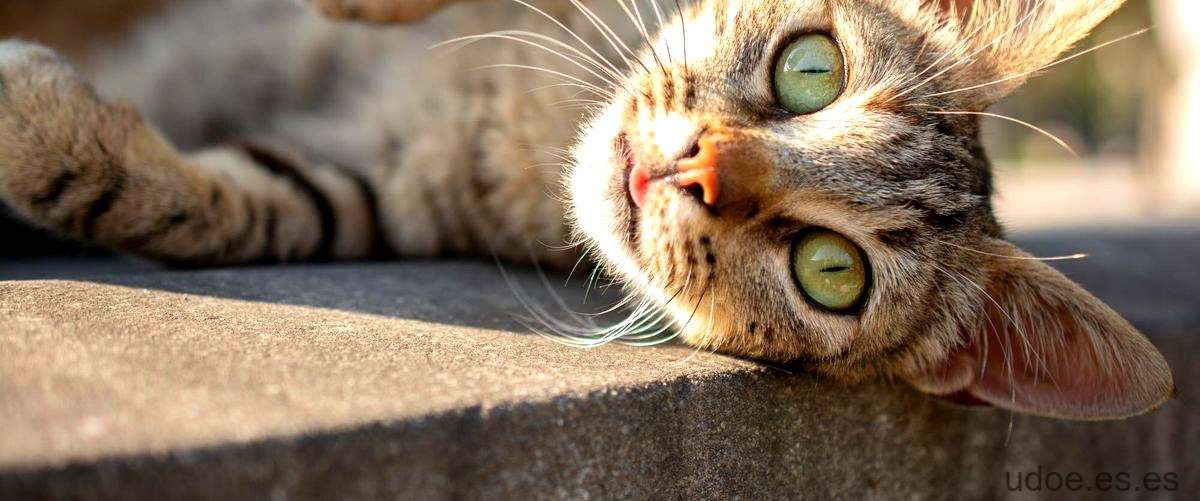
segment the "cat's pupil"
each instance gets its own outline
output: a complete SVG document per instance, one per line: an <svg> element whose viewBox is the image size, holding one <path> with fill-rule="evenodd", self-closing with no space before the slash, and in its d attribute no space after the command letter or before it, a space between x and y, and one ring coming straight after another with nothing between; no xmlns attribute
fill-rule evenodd
<svg viewBox="0 0 1200 501"><path fill-rule="evenodd" d="M847 312L860 302L867 288L866 260L857 246L847 238L830 230L814 229L804 233L794 243L792 260L793 276L802 293L811 301L833 312Z"/></svg>

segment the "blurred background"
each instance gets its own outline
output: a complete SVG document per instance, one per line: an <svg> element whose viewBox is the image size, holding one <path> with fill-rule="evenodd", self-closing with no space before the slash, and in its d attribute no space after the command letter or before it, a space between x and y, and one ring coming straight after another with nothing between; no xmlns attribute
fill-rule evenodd
<svg viewBox="0 0 1200 501"><path fill-rule="evenodd" d="M1150 27L1147 33L1082 56L1048 70L991 111L1029 123L1063 140L1075 153L1066 150L1042 134L1012 121L984 118L985 139L995 162L999 195L995 203L1002 219L1013 230L1094 227L1200 227L1200 92L1200 31L1186 24L1200 19L1200 2L1189 0L1131 0L1076 50L1083 50ZM5 0L0 3L0 38L17 37L40 41L69 55L78 64L86 66L89 52L118 38L141 18L175 0ZM27 231L9 223L0 227L6 234Z"/></svg>
<svg viewBox="0 0 1200 501"><path fill-rule="evenodd" d="M1064 140L1079 156L1071 154L1043 135L1021 125L997 119L984 119L985 138L996 165L999 194L996 204L1002 220L1016 230L1071 226L1197 226L1200 221L1200 94L1200 33L1193 25L1200 17L1200 3L1192 0L1129 0L1123 7L1076 50L1083 50L1150 27L1147 33L1101 49L1048 70L991 111L1028 122Z"/></svg>

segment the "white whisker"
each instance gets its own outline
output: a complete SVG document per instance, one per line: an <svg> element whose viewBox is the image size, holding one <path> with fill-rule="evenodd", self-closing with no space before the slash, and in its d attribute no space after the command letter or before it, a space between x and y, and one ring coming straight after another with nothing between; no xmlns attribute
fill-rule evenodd
<svg viewBox="0 0 1200 501"><path fill-rule="evenodd" d="M502 68L523 69L545 73L565 79L606 98L613 99L614 95L611 91L601 88L591 83L574 76L559 71L537 66L507 63L501 63L481 66L472 69L476 70Z"/></svg>
<svg viewBox="0 0 1200 501"><path fill-rule="evenodd" d="M582 69L600 80L613 86L618 86L615 80L619 75L610 75L611 71L601 65L589 56L576 49L557 40L536 34L524 32L494 32L484 34L465 36L445 41L430 47L432 49L454 43L468 41L477 41L491 39L509 40L532 46L554 55ZM538 43L515 36L515 33L545 39L551 42L555 42L573 52L575 57ZM595 69L607 73L603 75L596 73ZM593 66L590 67L584 64L584 61Z"/></svg>
<svg viewBox="0 0 1200 501"><path fill-rule="evenodd" d="M930 114L949 115L970 115L990 117L1009 121L1026 127L1048 138L1064 149L1074 157L1079 158L1079 155L1062 139L1047 131L1028 122L1004 115L986 112L964 111L931 111Z"/></svg>
<svg viewBox="0 0 1200 501"><path fill-rule="evenodd" d="M619 73L619 69L590 44L579 35L556 18L550 15L544 11L522 0L511 0L530 9L553 23L582 44L598 58L606 63L614 72Z"/></svg>
<svg viewBox="0 0 1200 501"><path fill-rule="evenodd" d="M940 76L961 65L969 62L978 54L990 48L1001 41L1004 37L1008 36L1017 31L1037 13L1038 13L1044 4L1044 0L1038 0L1038 3L1017 23L1006 32L998 35L989 43L977 49L959 60L925 79L919 83L899 93L892 96L889 101L894 100L917 90Z"/></svg>
<svg viewBox="0 0 1200 501"><path fill-rule="evenodd" d="M487 38L494 38L494 40L508 40L525 44L543 50L548 53L558 56L564 60L586 72L592 76L609 85L617 86L617 82L613 82L612 78L604 76L581 62L577 59L539 43L527 41L522 38L513 36L496 34L485 34L460 37L438 44L452 43L460 41L479 40L487 40ZM432 46L435 48L439 46Z"/></svg>
<svg viewBox="0 0 1200 501"><path fill-rule="evenodd" d="M945 52L928 66L920 72L905 79L898 85L905 85L931 70L939 64L946 58L956 53L963 47L967 45L985 28L991 24L1002 11L997 9L986 22L982 23L973 31ZM922 52L924 51L925 45L922 45Z"/></svg>
<svg viewBox="0 0 1200 501"><path fill-rule="evenodd" d="M1101 44L1060 59L1030 71L980 84L953 90L940 92L921 96L923 98L927 98L965 92L982 88L1029 76L1095 51L1099 50L1108 46L1146 33L1153 28L1145 28L1138 31Z"/></svg>
<svg viewBox="0 0 1200 501"><path fill-rule="evenodd" d="M708 338L707 333L709 333L714 319L715 305L715 296L710 296L710 309L707 321L705 327L705 336L702 341L696 343L696 349L690 354L678 363L684 364L688 363L708 345Z"/></svg>
<svg viewBox="0 0 1200 501"><path fill-rule="evenodd" d="M1068 255L1043 257L1027 256L1015 256L1005 255L987 252L959 245L949 242L933 239L938 243L968 251L977 254L1006 259L1017 260L1040 261L1060 261L1086 259L1088 255L1084 253L1079 253Z"/></svg>
<svg viewBox="0 0 1200 501"><path fill-rule="evenodd" d="M655 49L643 22L635 0L630 0L633 6L634 11L631 11L624 0L617 0L619 5L630 20L635 28L640 34L650 53L664 75L666 75L667 71Z"/></svg>
<svg viewBox="0 0 1200 501"><path fill-rule="evenodd" d="M658 0L649 0L653 8L653 12L657 23L656 32L661 32L664 25L664 20ZM668 41L664 40L664 48L669 63L674 64L670 45Z"/></svg>
<svg viewBox="0 0 1200 501"><path fill-rule="evenodd" d="M585 16L617 52L624 61L628 67L633 68L629 58L625 54L629 54L637 64L643 68L648 75L651 71L624 42L608 24L593 11L578 0L570 0L573 5L585 15Z"/></svg>
<svg viewBox="0 0 1200 501"><path fill-rule="evenodd" d="M688 67L686 20L679 0L674 0L677 11L679 17L680 27L682 35L683 45L682 49L683 53L683 62L685 79L689 72Z"/></svg>

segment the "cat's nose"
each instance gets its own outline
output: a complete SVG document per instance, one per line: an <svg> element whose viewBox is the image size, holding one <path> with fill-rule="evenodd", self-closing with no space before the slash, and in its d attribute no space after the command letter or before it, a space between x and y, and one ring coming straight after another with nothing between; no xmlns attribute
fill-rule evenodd
<svg viewBox="0 0 1200 501"><path fill-rule="evenodd" d="M676 172L672 177L676 186L694 193L701 202L711 207L716 204L720 194L720 179L717 169L718 150L716 137L709 135L703 135L695 143L676 163Z"/></svg>

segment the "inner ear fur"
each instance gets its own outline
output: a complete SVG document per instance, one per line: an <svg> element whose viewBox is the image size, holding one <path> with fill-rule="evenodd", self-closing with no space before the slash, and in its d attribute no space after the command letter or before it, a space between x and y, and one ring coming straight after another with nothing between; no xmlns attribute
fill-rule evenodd
<svg viewBox="0 0 1200 501"><path fill-rule="evenodd" d="M944 67L954 66L940 77L947 82L946 90L977 88L953 93L955 101L966 107L982 109L996 102L1017 88L1030 76L1054 61L1062 54L1088 35L1093 29L1123 4L1125 0L998 0L976 1L950 0L919 0L919 23L942 50Z"/></svg>
<svg viewBox="0 0 1200 501"><path fill-rule="evenodd" d="M946 396L964 393L992 405L1020 412L1067 419L1114 419L1140 414L1160 406L1174 391L1172 372L1157 349L1135 328L1099 300L1046 264L1036 260L1007 242L989 239L982 250L994 255L986 257L987 282L974 319L960 328L963 344L938 365L905 378L921 391Z"/></svg>

